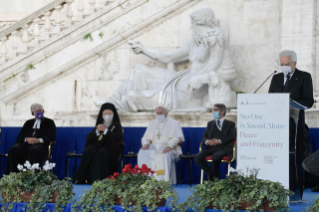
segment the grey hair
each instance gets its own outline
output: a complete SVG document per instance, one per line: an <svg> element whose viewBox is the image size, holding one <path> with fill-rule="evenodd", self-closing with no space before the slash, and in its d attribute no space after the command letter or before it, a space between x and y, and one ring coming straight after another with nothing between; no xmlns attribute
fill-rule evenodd
<svg viewBox="0 0 319 212"><path fill-rule="evenodd" d="M161 106L159 106L156 108L156 112L158 108L162 108L165 113L168 113L168 111L165 107Z"/></svg>
<svg viewBox="0 0 319 212"><path fill-rule="evenodd" d="M42 105L38 103L35 103L31 105L31 112L32 112L36 109L40 108L43 109L43 106Z"/></svg>
<svg viewBox="0 0 319 212"><path fill-rule="evenodd" d="M280 61L281 57L285 56L290 57L290 58L292 62L297 62L297 55L294 51L290 50L286 50L282 51L279 55L279 59Z"/></svg>

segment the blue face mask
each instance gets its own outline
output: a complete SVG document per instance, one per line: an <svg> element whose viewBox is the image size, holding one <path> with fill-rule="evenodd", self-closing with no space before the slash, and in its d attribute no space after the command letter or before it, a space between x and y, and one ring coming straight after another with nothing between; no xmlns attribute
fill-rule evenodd
<svg viewBox="0 0 319 212"><path fill-rule="evenodd" d="M219 119L220 117L220 116L219 112L215 111L213 111L213 116L215 119Z"/></svg>
<svg viewBox="0 0 319 212"><path fill-rule="evenodd" d="M44 112L40 111L36 113L36 118L38 119L42 119L43 117L43 113Z"/></svg>

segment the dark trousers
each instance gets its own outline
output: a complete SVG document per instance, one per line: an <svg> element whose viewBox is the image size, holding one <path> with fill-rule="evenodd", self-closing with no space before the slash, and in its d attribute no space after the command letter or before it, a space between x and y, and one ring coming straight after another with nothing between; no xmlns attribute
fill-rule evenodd
<svg viewBox="0 0 319 212"><path fill-rule="evenodd" d="M204 170L205 173L209 176L213 175L217 175L218 171L218 168L221 162L222 157L226 156L227 154L225 150L223 148L219 147L212 146L208 146L200 152L195 156L194 160L199 167ZM205 157L212 155L212 161L213 159L212 168L205 162Z"/></svg>
<svg viewBox="0 0 319 212"><path fill-rule="evenodd" d="M41 164L45 159L48 155L48 147L43 144L39 143L37 144L31 145L27 143L17 143L9 149L8 155L5 172L6 175L10 174L10 172L18 172L20 171L16 168L18 164L23 165L27 159L29 161L31 165L35 163L37 163Z"/></svg>

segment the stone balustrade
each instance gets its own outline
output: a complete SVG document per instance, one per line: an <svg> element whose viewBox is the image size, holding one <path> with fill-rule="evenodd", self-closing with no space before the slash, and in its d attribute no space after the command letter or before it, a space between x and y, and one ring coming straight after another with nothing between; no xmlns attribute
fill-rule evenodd
<svg viewBox="0 0 319 212"><path fill-rule="evenodd" d="M24 55L32 52L33 48L57 35L64 30L92 14L115 0L56 0L45 6L21 20L15 23L3 25L0 31L0 64L4 63L21 55Z"/></svg>

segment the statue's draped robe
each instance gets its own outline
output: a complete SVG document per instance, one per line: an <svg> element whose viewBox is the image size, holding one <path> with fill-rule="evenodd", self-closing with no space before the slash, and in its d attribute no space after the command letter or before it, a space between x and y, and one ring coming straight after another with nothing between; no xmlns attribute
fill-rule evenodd
<svg viewBox="0 0 319 212"><path fill-rule="evenodd" d="M48 147L51 141L55 141L56 137L56 127L54 121L45 117L41 120L40 129L33 129L36 119L32 119L27 121L22 128L18 136L16 144L9 149L8 155L5 172L6 175L10 174L10 172L20 172L17 168L17 164L23 165L27 159L31 164L38 163L42 163L48 156ZM44 143L39 143L31 145L24 141L28 137L42 138Z"/></svg>
<svg viewBox="0 0 319 212"><path fill-rule="evenodd" d="M157 120L153 120L149 125L142 139L142 145L147 144L151 144L147 150L140 150L138 154L138 165L141 166L145 164L152 169L156 171L154 176L155 176L157 180L170 180L172 184L176 184L176 176L175 163L174 159L179 156L182 152L179 143L184 141L183 133L179 123L171 118L166 118L164 122L160 122ZM170 152L163 154L163 149L168 146L172 149Z"/></svg>
<svg viewBox="0 0 319 212"><path fill-rule="evenodd" d="M108 177L114 173L118 171L118 167L120 152L120 143L122 142L123 130L119 123L112 123L109 127L107 132L100 141L99 138L101 136L96 134L96 130L95 128L87 135L87 139L85 149L82 154L82 157L80 165L78 169L73 176L73 183L82 184L86 182L91 183L97 180L101 180Z"/></svg>

